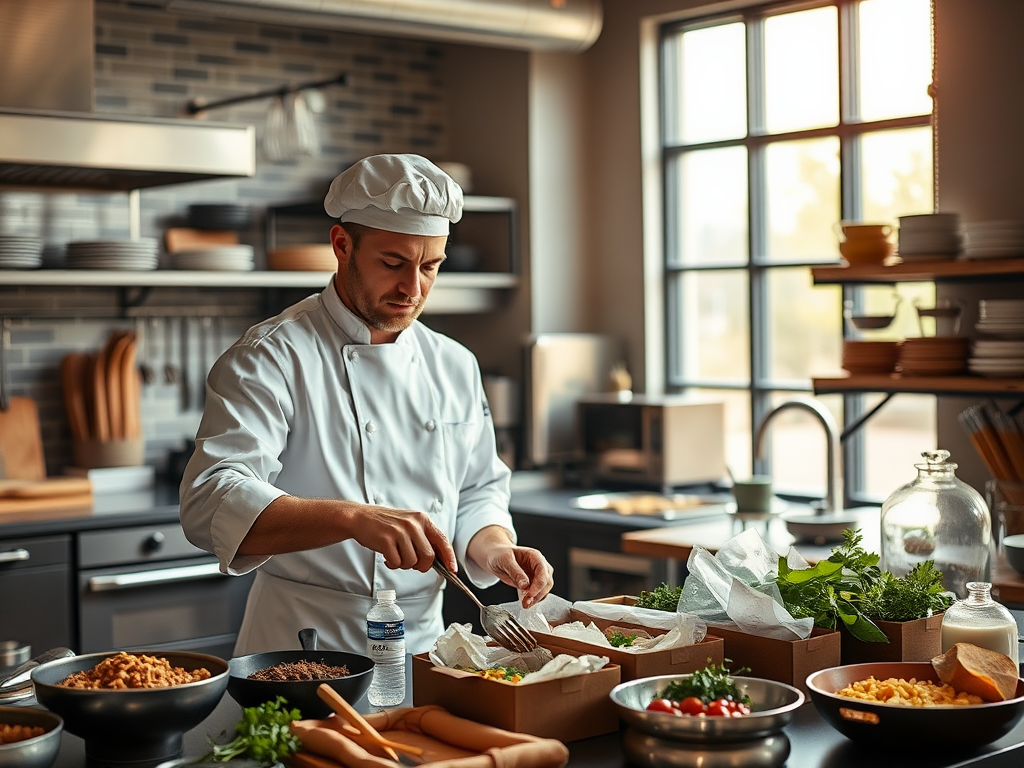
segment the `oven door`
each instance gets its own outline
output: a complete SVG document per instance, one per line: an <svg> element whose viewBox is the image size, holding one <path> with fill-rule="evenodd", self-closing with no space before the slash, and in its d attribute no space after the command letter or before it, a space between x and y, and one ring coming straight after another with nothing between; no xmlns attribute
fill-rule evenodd
<svg viewBox="0 0 1024 768"><path fill-rule="evenodd" d="M81 653L121 649L169 649L209 653L224 658L231 658L247 595L254 575L228 576L221 573L215 557L204 557L166 561L112 566L81 571L79 577L79 617Z"/></svg>

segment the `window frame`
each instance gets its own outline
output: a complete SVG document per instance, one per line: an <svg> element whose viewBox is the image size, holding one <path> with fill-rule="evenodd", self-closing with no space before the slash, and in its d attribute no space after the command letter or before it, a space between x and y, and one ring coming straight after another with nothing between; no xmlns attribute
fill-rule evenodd
<svg viewBox="0 0 1024 768"><path fill-rule="evenodd" d="M857 119L857 10L860 0L785 0L749 8L667 22L659 27L658 50L660 114L659 135L661 157L663 208L663 305L665 369L665 392L680 393L692 388L748 393L752 458L756 428L772 408L772 397L783 393L813 396L812 381L773 380L768 377L770 346L768 284L771 271L796 267L810 269L828 262L802 260L770 260L765 258L767 238L764 160L767 147L775 143L826 137L838 139L840 158L840 219L861 219L860 143L865 135L906 128L933 127L934 110L924 114L874 120ZM825 7L836 7L839 66L839 124L827 127L771 133L765 129L765 107L763 46L765 22L770 16ZM706 265L678 263L672 256L679 252L680 225L671 170L686 152L741 146L747 151L748 216L748 254L745 262ZM747 132L735 139L687 143L671 139L680 84L674 81L673 39L682 32L737 22L745 24ZM676 278L689 273L734 271L744 270L748 279L746 300L749 314L749 381L725 381L684 375L685 343L681 330L683 313L677 303ZM864 494L866 470L863 438L857 431L879 406L869 406L866 394L842 395L843 504L878 503ZM840 306L851 300L856 308L863 300L863 287L843 285ZM762 462L750 470L770 474L771 454L767 450ZM843 323L844 338L850 332Z"/></svg>

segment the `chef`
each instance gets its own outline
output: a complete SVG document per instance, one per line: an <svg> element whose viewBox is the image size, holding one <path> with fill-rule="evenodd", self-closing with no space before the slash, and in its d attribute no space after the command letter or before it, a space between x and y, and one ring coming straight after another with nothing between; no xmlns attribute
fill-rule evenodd
<svg viewBox="0 0 1024 768"><path fill-rule="evenodd" d="M180 487L182 525L190 541L217 556L225 573L238 576L256 570L236 648L235 655L294 648L299 628L316 627L323 648L365 653L365 617L379 589L394 589L405 615L407 652L424 652L442 632L442 578L430 567L435 556L482 588L500 581L515 587L525 608L543 598L552 586L552 569L539 550L518 546L508 507L510 470L497 457L494 431L476 358L465 347L417 321L445 256L449 224L462 218L462 189L434 164L419 155L397 154L366 157L335 178L325 200L325 211L340 221L329 232L339 269L324 291L249 329L216 363L208 376L206 404L195 447Z"/></svg>

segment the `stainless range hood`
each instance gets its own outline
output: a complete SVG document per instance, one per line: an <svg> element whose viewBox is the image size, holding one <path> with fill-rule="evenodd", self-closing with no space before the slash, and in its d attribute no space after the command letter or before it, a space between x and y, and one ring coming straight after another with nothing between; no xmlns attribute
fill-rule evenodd
<svg viewBox="0 0 1024 768"><path fill-rule="evenodd" d="M255 176L255 131L252 126L223 124L191 119L134 118L92 113L94 60L94 12L91 0L0 0L0 113L0 187L106 191L131 191L154 186L228 177Z"/></svg>
<svg viewBox="0 0 1024 768"><path fill-rule="evenodd" d="M95 114L54 111L0 109L0 185L9 187L84 190L124 191L164 185L226 177L249 177L255 175L255 135L253 127L182 120L111 118Z"/></svg>

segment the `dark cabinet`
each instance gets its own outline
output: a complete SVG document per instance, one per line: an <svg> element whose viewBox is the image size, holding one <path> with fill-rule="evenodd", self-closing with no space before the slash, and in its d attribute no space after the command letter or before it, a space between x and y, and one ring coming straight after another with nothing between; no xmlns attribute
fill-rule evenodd
<svg viewBox="0 0 1024 768"><path fill-rule="evenodd" d="M69 534L0 541L0 640L14 640L31 645L33 656L54 647L74 647L74 607L72 557L72 540Z"/></svg>

